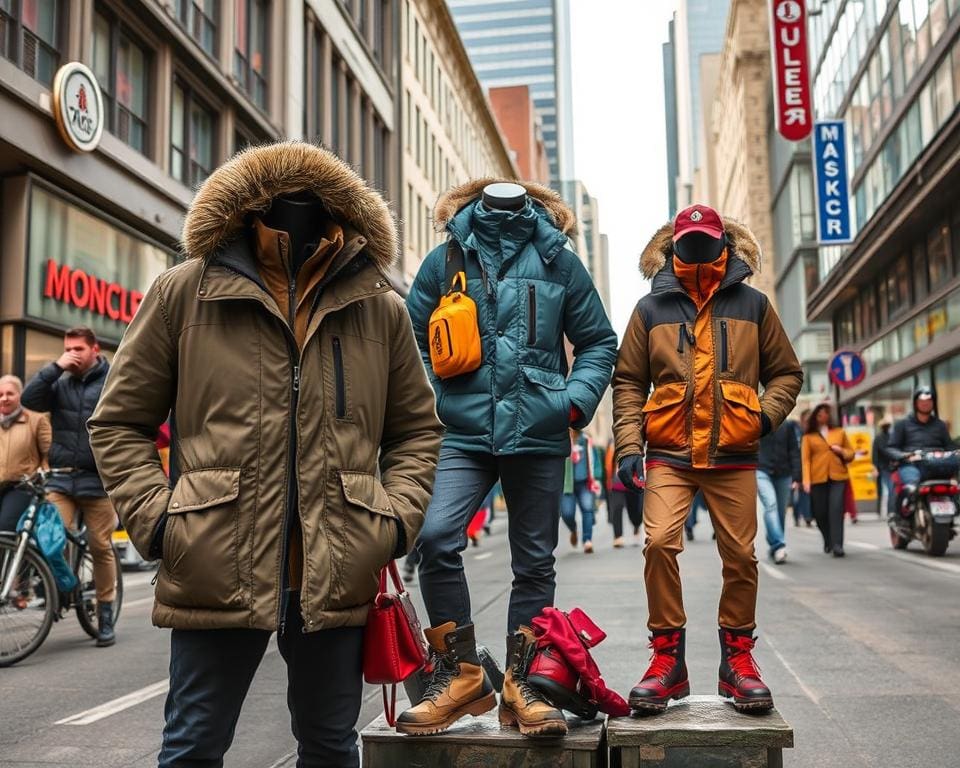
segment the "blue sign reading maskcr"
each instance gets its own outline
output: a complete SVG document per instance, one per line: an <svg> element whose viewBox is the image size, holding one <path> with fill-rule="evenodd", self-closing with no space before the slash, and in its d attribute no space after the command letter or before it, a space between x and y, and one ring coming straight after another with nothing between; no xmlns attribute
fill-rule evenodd
<svg viewBox="0 0 960 768"><path fill-rule="evenodd" d="M816 182L819 242L824 245L848 243L852 240L844 120L817 122L814 128L814 162Z"/></svg>

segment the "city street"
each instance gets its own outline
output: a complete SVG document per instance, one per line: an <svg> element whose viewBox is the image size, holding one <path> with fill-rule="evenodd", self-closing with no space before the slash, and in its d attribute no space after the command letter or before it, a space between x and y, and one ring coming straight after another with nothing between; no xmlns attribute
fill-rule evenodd
<svg viewBox="0 0 960 768"><path fill-rule="evenodd" d="M758 660L783 715L795 728L796 748L785 753L785 764L796 766L944 766L954 764L960 747L960 652L957 635L960 625L960 546L934 561L914 549L896 553L887 546L885 528L867 513L860 524L847 526L847 558L839 560L823 555L817 530L789 527L790 562L779 568L762 561ZM96 650L71 617L57 625L42 650L17 667L0 671L0 766L21 768L84 766L147 768L154 765L160 737L168 655L168 634L150 626L150 573L126 573L126 600L114 649ZM612 551L610 529L602 515L597 527L597 553L591 557L571 550L561 530L558 606L582 606L609 635L594 653L609 684L625 694L646 666L642 557L635 547ZM231 768L276 768L295 765L286 709L284 665L273 645L255 680L225 764ZM718 653L714 619L719 588L719 564L706 522L701 522L681 561L689 616L688 656L693 694L715 694ZM509 577L504 518L494 522L494 535L466 553L479 638L501 655ZM365 725L380 712L379 689L368 688L359 724Z"/></svg>

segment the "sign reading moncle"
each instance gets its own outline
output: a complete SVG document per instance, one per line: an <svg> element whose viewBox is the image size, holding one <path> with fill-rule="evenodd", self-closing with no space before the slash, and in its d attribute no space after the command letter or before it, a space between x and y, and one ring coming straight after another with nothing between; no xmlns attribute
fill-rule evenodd
<svg viewBox="0 0 960 768"><path fill-rule="evenodd" d="M814 165L816 182L818 229L818 238L821 245L832 245L848 243L852 240L845 132L845 122L841 120L817 122L814 133Z"/></svg>
<svg viewBox="0 0 960 768"><path fill-rule="evenodd" d="M800 141L808 137L813 127L813 118L811 105L805 6L804 0L770 0L771 47L776 125L778 132L787 140Z"/></svg>
<svg viewBox="0 0 960 768"><path fill-rule="evenodd" d="M53 86L53 113L61 137L70 148L78 152L92 152L98 145L104 128L104 118L102 94L96 77L88 67L78 62L71 62L61 67L56 74Z"/></svg>

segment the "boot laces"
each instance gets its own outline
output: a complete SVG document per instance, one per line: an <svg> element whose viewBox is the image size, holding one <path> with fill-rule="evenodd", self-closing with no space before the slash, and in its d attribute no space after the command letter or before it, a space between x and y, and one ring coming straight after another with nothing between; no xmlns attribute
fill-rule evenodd
<svg viewBox="0 0 960 768"><path fill-rule="evenodd" d="M529 667L536 649L531 643L530 645L517 655L512 668L515 682L520 693L524 700L525 704L529 705L535 702L545 701L542 695L529 685L526 678Z"/></svg>
<svg viewBox="0 0 960 768"><path fill-rule="evenodd" d="M448 654L431 652L432 676L423 695L423 700L435 701L443 692L447 690L453 679L459 673L459 667Z"/></svg>
<svg viewBox="0 0 960 768"><path fill-rule="evenodd" d="M668 651L677 646L674 644L670 644L669 641L658 638L653 638L648 646L652 649L650 665L643 679L652 678L663 679L672 671L677 662L676 657Z"/></svg>
<svg viewBox="0 0 960 768"><path fill-rule="evenodd" d="M728 634L726 640L728 651L728 663L731 669L742 678L753 678L760 679L760 669L752 655L752 651L755 645L755 639L747 636L736 636Z"/></svg>

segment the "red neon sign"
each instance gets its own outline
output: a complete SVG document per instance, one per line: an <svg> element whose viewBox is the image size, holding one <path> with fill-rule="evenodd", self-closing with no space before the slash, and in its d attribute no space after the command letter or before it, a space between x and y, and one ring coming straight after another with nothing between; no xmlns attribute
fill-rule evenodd
<svg viewBox="0 0 960 768"><path fill-rule="evenodd" d="M786 139L792 141L801 141L810 135L813 125L813 117L811 104L805 0L771 0L771 46L776 124L778 132Z"/></svg>
<svg viewBox="0 0 960 768"><path fill-rule="evenodd" d="M143 297L141 292L124 288L118 284L105 281L80 269L74 269L66 265L58 265L53 259L47 261L44 296L128 325L138 308Z"/></svg>

